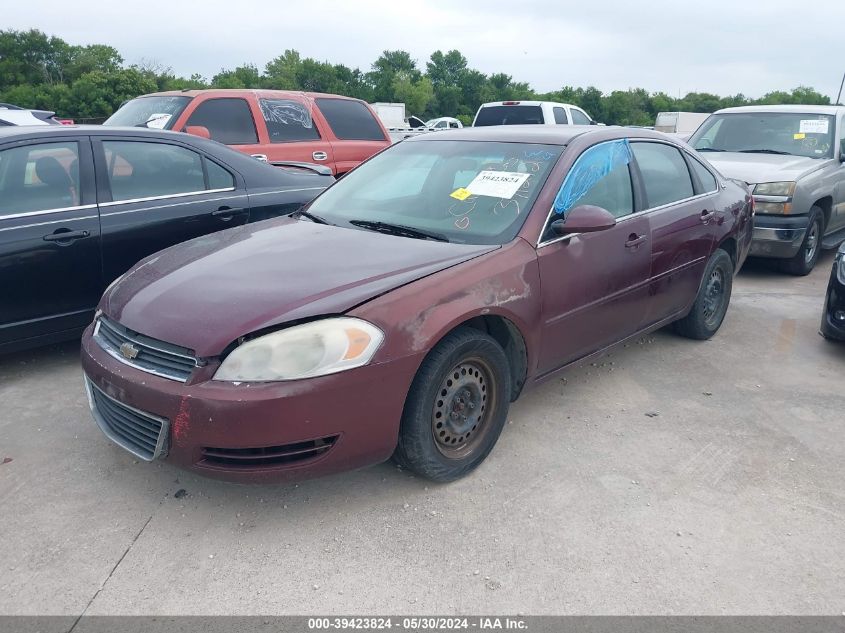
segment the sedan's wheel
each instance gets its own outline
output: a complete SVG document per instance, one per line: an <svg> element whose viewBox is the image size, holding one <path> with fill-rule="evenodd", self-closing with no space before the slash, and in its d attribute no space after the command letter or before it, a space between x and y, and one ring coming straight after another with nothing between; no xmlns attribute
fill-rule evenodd
<svg viewBox="0 0 845 633"><path fill-rule="evenodd" d="M724 250L717 249L708 261L699 290L692 308L687 316L676 322L675 328L680 334L689 338L701 340L709 339L720 327L727 311L730 300L734 270L731 258Z"/></svg>
<svg viewBox="0 0 845 633"><path fill-rule="evenodd" d="M413 381L406 403L394 458L397 462L419 474L438 481L451 481L468 473L484 460L496 443L505 422L509 402L510 384L508 363L504 352L497 342L485 333L469 328L461 328L447 335L426 357Z"/></svg>
<svg viewBox="0 0 845 633"><path fill-rule="evenodd" d="M795 256L780 263L783 271L796 276L805 276L812 271L819 257L824 228L823 223L823 210L814 205L810 210L808 227L802 244Z"/></svg>

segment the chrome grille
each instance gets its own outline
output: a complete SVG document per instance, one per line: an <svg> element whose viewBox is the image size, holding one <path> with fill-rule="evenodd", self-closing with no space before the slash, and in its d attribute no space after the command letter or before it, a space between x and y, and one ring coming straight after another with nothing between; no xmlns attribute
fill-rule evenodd
<svg viewBox="0 0 845 633"><path fill-rule="evenodd" d="M86 377L85 382L93 417L104 434L117 444L143 460L150 461L166 454L169 428L169 421L134 408L122 403L103 392Z"/></svg>
<svg viewBox="0 0 845 633"><path fill-rule="evenodd" d="M101 315L95 326L94 339L104 350L118 360L137 369L167 378L184 382L189 378L193 370L201 364L191 350L151 338L133 331Z"/></svg>

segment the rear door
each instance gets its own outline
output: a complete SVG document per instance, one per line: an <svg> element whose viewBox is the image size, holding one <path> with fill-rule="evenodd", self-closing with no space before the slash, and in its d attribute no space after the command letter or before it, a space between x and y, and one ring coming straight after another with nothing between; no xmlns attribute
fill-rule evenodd
<svg viewBox="0 0 845 633"><path fill-rule="evenodd" d="M324 125L319 116L315 116L313 106L310 101L291 98L281 98L259 97L258 101L259 115L266 128L268 136L264 151L269 161L289 161L315 163L327 166L335 173L336 167L333 149Z"/></svg>
<svg viewBox="0 0 845 633"><path fill-rule="evenodd" d="M315 102L333 135L332 143L337 175L342 175L388 145L389 141L372 111L362 102L350 99L328 98L316 98Z"/></svg>
<svg viewBox="0 0 845 633"><path fill-rule="evenodd" d="M249 220L248 196L242 177L225 166L187 146L172 142L138 138L105 136L94 139L94 145L102 235L103 263L104 278L107 283L121 275L142 258L159 250L195 237L245 223Z"/></svg>
<svg viewBox="0 0 845 633"><path fill-rule="evenodd" d="M648 216L639 212L629 164L619 164L600 179L591 179L590 173L595 167L594 157L609 150L610 144L622 142L612 141L593 146L585 151L570 170L567 180L593 181L580 189L581 193L567 205L570 209L583 204L591 204L607 209L617 218L617 225L605 231L557 237L548 228L551 222L562 217L554 212L550 213L546 231L538 248L542 295L542 343L538 360L539 373L547 373L625 338L639 330L646 315L647 291L651 254Z"/></svg>
<svg viewBox="0 0 845 633"><path fill-rule="evenodd" d="M705 166L690 156L688 164L683 152L671 145L657 141L638 141L631 143L636 168L642 183L645 207L650 220L652 239L648 323L655 323L678 313L689 306L697 293L707 259L712 249L719 223L723 220L723 209L717 208L718 186L715 178Z"/></svg>
<svg viewBox="0 0 845 633"><path fill-rule="evenodd" d="M71 136L13 143L0 147L0 285L3 295L0 304L0 346L10 342L82 327L89 323L103 287L100 265L100 229L95 200L91 145L88 137Z"/></svg>

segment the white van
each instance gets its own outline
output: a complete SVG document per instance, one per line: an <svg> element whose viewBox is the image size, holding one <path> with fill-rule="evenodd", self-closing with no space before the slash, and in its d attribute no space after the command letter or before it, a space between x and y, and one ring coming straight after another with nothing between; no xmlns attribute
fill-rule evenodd
<svg viewBox="0 0 845 633"><path fill-rule="evenodd" d="M575 105L553 102L531 101L503 101L482 104L476 114L472 127L500 125L535 124L553 125L558 124L581 125L593 125L598 124L585 111Z"/></svg>
<svg viewBox="0 0 845 633"><path fill-rule="evenodd" d="M654 130L666 133L673 133L681 135L691 135L711 115L707 113L682 112L661 112L657 114Z"/></svg>

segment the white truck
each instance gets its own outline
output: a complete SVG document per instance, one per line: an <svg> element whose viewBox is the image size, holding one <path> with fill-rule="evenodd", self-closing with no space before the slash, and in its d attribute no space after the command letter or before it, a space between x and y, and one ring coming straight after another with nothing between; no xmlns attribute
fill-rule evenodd
<svg viewBox="0 0 845 633"><path fill-rule="evenodd" d="M697 130L700 125L710 116L710 113L684 112L658 112L656 119L654 129L661 132L675 134L687 137Z"/></svg>
<svg viewBox="0 0 845 633"><path fill-rule="evenodd" d="M540 124L553 125L558 124L581 125L594 125L598 124L590 115L577 106L563 102L521 101L506 101L485 103L480 106L473 122L473 127L500 125L529 124Z"/></svg>
<svg viewBox="0 0 845 633"><path fill-rule="evenodd" d="M396 103L379 102L370 104L380 119L387 130L392 142L395 143L409 137L429 132L436 130L426 126L425 122L415 116L406 117L406 108L404 103Z"/></svg>

